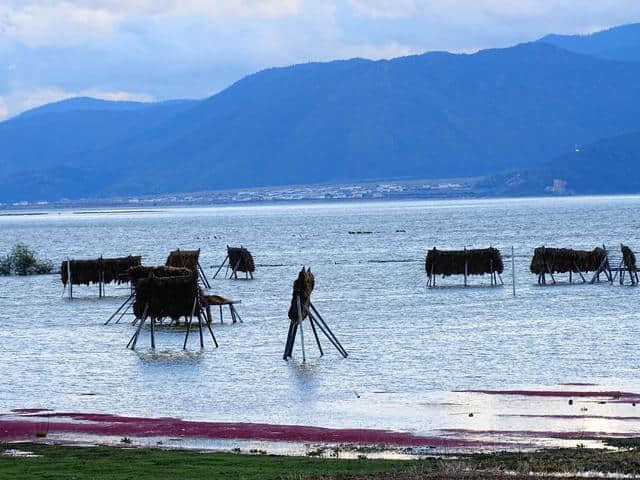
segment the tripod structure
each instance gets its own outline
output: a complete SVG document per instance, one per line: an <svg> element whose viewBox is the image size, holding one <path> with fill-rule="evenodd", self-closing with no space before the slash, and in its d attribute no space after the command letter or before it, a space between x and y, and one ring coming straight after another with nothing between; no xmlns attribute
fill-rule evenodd
<svg viewBox="0 0 640 480"><path fill-rule="evenodd" d="M290 322L283 358L285 360L292 358L294 345L299 331L302 350L303 361L306 361L306 355L304 341L304 332L303 328L304 320L308 319L318 348L322 357L324 354L318 333L318 330L326 337L343 357L347 358L348 354L338 339L324 320L321 315L311 302L311 296L315 283L315 278L309 269L303 267L293 285L293 292L291 306L288 314Z"/></svg>

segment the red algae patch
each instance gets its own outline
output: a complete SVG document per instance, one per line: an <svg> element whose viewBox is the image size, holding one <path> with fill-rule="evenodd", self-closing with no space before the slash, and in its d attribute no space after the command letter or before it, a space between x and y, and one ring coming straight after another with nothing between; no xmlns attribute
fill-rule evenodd
<svg viewBox="0 0 640 480"><path fill-rule="evenodd" d="M295 442L373 444L443 448L462 448L495 446L493 443L454 438L427 437L389 430L361 429L338 429L308 426L260 424L256 423L231 423L188 421L172 418L148 418L124 417L102 414L68 413L47 413L36 416L44 422L33 422L33 415L23 419L17 417L4 419L0 418L0 440L10 440L34 437L42 428L41 423L46 423L47 434L76 433L107 436L150 437L178 437L185 438L252 440Z"/></svg>
<svg viewBox="0 0 640 480"><path fill-rule="evenodd" d="M591 397L596 398L608 398L616 400L623 399L636 399L640 398L640 394L630 392L616 391L571 391L561 390L557 391L551 390L455 390L456 393L477 393L491 395L505 395L535 397L566 397L587 398Z"/></svg>
<svg viewBox="0 0 640 480"><path fill-rule="evenodd" d="M545 418L552 419L571 420L576 419L578 420L589 419L614 420L619 421L640 421L640 416L615 416L593 415L577 415L555 414L500 414L496 416L503 417L534 418Z"/></svg>
<svg viewBox="0 0 640 480"><path fill-rule="evenodd" d="M466 437L478 436L503 438L510 437L539 438L567 439L571 440L618 437L632 437L636 434L628 433L600 432L598 431L546 431L524 430L482 430L460 429L443 429L442 432L457 435L463 435Z"/></svg>

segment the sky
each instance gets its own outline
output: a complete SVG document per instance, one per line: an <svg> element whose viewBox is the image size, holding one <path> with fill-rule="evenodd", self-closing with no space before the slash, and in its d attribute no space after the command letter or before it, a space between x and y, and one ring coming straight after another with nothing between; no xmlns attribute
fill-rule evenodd
<svg viewBox="0 0 640 480"><path fill-rule="evenodd" d="M202 98L216 93L246 75L265 68L306 62L359 57L380 59L439 50L470 52L485 48L503 47L536 39L548 33L589 33L617 25L640 21L640 0L208 0L0 0L0 121L41 104L76 96L88 96L117 100L155 101L176 98Z"/></svg>

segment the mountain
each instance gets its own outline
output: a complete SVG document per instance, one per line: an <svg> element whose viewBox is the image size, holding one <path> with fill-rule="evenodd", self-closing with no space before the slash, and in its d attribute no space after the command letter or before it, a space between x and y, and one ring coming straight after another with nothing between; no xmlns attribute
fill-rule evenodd
<svg viewBox="0 0 640 480"><path fill-rule="evenodd" d="M548 35L539 40L539 42L550 44L572 52L593 56L605 59L627 61L640 61L640 24L630 24L617 27L587 35Z"/></svg>
<svg viewBox="0 0 640 480"><path fill-rule="evenodd" d="M537 167L493 176L480 185L496 193L507 195L542 195L551 193L562 194L568 193L585 194L640 193L640 131L603 140L586 146L578 147L573 151Z"/></svg>
<svg viewBox="0 0 640 480"><path fill-rule="evenodd" d="M640 63L614 61L573 53L541 41L503 49L485 50L472 55L437 52L382 61L354 60L304 64L266 70L246 77L220 93L201 101L153 104L121 104L114 108L84 100L46 107L0 123L0 201L93 197L309 183L411 178L445 178L482 175L529 168L581 145L640 129Z"/></svg>

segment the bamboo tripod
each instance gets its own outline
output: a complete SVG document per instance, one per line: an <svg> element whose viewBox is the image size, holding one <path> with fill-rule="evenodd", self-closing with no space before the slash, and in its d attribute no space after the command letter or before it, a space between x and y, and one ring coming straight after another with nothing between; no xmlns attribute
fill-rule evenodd
<svg viewBox="0 0 640 480"><path fill-rule="evenodd" d="M319 330L324 334L343 357L347 358L348 354L315 307L309 301L309 310L307 313L307 317L311 326L314 337L321 356L325 355L324 354L320 341L317 330ZM287 360L292 357L296 337L299 328L303 362L306 361L303 327L304 317L302 321L293 319L290 323L283 359ZM296 295L297 319L302 318L302 311L300 297Z"/></svg>

